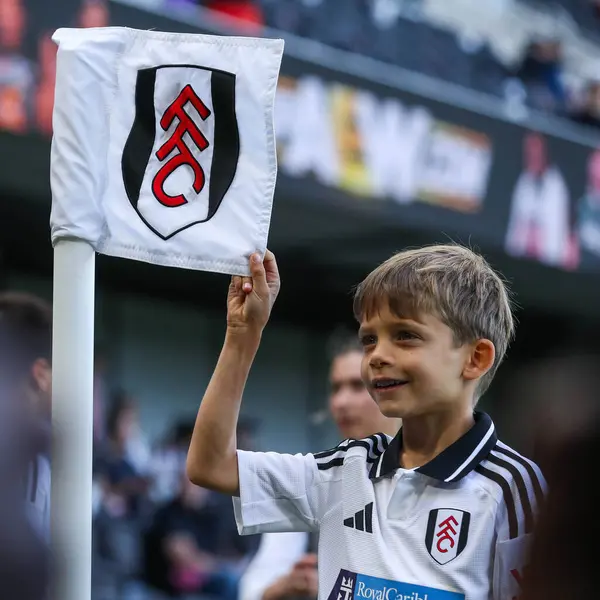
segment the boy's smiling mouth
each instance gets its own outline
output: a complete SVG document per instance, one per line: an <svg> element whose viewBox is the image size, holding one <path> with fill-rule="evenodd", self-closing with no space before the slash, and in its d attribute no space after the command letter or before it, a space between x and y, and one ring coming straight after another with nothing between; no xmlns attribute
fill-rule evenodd
<svg viewBox="0 0 600 600"><path fill-rule="evenodd" d="M383 377L377 377L372 380L371 383L372 388L378 392L383 392L395 390L407 384L408 382L407 380L391 378Z"/></svg>

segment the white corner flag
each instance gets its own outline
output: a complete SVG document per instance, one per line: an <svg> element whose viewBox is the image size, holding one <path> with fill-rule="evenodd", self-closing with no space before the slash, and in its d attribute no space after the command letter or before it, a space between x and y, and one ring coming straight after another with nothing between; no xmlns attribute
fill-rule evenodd
<svg viewBox="0 0 600 600"><path fill-rule="evenodd" d="M273 121L273 106L283 50L283 40L166 33L113 27L92 29L59 29L54 35L58 50L51 164L52 211L51 230L54 256L53 426L56 441L52 461L52 546L58 569L52 597L58 600L90 600L91 570L93 367L95 252L163 265L233 274L248 274L248 257L254 252L265 253L277 170Z"/></svg>

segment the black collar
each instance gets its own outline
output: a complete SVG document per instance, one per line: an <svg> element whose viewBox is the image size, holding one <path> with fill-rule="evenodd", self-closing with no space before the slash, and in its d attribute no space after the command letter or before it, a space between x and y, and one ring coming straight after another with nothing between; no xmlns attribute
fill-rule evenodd
<svg viewBox="0 0 600 600"><path fill-rule="evenodd" d="M460 438L450 446L428 463L416 469L415 471L443 482L452 482L460 480L475 468L481 461L485 459L498 440L494 425L490 417L482 412L474 412L475 425ZM400 429L378 461L373 464L369 474L371 479L388 475L400 468L399 459L402 446L402 429Z"/></svg>

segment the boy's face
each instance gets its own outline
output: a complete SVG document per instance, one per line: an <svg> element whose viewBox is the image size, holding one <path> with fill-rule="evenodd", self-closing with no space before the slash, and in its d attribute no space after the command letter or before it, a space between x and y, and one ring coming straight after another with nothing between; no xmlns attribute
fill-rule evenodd
<svg viewBox="0 0 600 600"><path fill-rule="evenodd" d="M364 348L361 371L362 377L369 391L384 415L391 417L409 418L463 409L473 401L463 374L469 362L472 349L469 345L457 346L451 329L436 317L429 315L403 319L392 313L386 304L378 313L362 321L359 334Z"/></svg>

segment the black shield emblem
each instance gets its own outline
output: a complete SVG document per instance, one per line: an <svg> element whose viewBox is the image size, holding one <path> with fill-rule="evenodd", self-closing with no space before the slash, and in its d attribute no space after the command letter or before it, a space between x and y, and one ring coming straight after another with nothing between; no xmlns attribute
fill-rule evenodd
<svg viewBox="0 0 600 600"><path fill-rule="evenodd" d="M138 71L135 92L135 118L123 150L121 163L124 186L128 198L140 218L153 233L165 241L193 226L211 220L217 212L235 177L240 153L240 140L235 105L236 76L232 73L191 65L165 65ZM196 90L183 76L179 82L175 73L173 78L176 83L175 92L165 100L165 106L155 106L155 91L158 72L164 69L198 69L210 73L210 89ZM167 189L166 181L181 167L187 168L192 175L192 184L184 190ZM168 219L160 219L155 212L146 210L140 201L142 193L147 204L149 197L168 211ZM203 217L198 219L198 211L188 209L193 202L202 202ZM209 148L213 155L208 165L201 158ZM212 110L208 108L204 95L209 94ZM153 173L147 172L152 159Z"/></svg>
<svg viewBox="0 0 600 600"><path fill-rule="evenodd" d="M443 565L455 559L464 549L467 543L471 514L463 510L448 508L430 510L426 531L425 542L430 555L438 564Z"/></svg>

